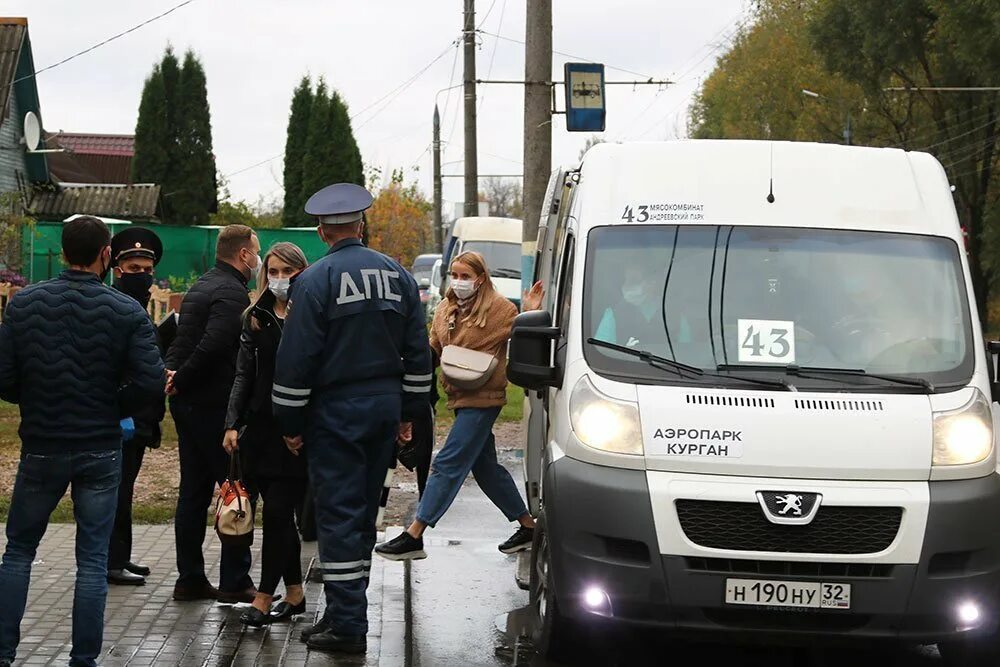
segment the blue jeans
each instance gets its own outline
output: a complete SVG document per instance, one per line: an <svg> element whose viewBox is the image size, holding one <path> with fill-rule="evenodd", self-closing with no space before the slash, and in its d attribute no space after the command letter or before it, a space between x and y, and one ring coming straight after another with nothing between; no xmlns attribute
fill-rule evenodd
<svg viewBox="0 0 1000 667"><path fill-rule="evenodd" d="M527 509L509 472L497 460L494 434L492 428L502 408L491 408L463 408L456 410L456 418L445 444L434 460L424 494L419 503L416 515L418 520L433 528L451 505L470 471L481 489L511 522L528 513Z"/></svg>
<svg viewBox="0 0 1000 667"><path fill-rule="evenodd" d="M20 625L26 606L31 566L53 510L70 485L76 523L76 558L77 566L73 610L71 666L93 666L100 653L103 639L103 621L107 591L107 561L109 541L115 519L122 461L121 449L45 454L22 453L13 491L6 529L7 544L0 570L0 659L13 661L20 638Z"/></svg>

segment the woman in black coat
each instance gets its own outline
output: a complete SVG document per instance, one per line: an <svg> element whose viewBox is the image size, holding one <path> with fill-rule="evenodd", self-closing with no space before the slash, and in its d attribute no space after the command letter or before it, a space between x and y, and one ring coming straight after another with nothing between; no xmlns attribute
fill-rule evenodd
<svg viewBox="0 0 1000 667"><path fill-rule="evenodd" d="M301 547L294 517L295 509L302 503L307 477L305 458L285 447L280 429L272 415L271 396L277 350L280 342L287 306L290 280L308 265L302 250L290 243L276 243L264 257L256 299L245 314L235 378L229 402L223 446L229 454L239 450L246 478L260 492L263 502L262 573L253 606L240 617L242 623L256 627L284 620L305 612L306 606L302 582ZM285 599L271 611L271 604L278 584L282 579L285 586Z"/></svg>

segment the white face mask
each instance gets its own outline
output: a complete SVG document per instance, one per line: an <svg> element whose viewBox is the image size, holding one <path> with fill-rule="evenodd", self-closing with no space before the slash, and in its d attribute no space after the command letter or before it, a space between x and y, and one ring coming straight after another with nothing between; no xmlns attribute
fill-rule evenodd
<svg viewBox="0 0 1000 667"><path fill-rule="evenodd" d="M639 305L645 301L646 291L644 286L640 284L638 285L627 285L622 288L622 294L625 301L633 305Z"/></svg>
<svg viewBox="0 0 1000 667"><path fill-rule="evenodd" d="M478 289L476 281L472 280L452 280L451 287L459 299L466 300L474 296Z"/></svg>
<svg viewBox="0 0 1000 667"><path fill-rule="evenodd" d="M262 259L259 254L255 255L256 259L256 263L253 267L244 262L250 272L251 279L256 280L260 272L262 265Z"/></svg>
<svg viewBox="0 0 1000 667"><path fill-rule="evenodd" d="M271 278L268 282L271 293L278 299L282 301L287 301L290 284L290 279L282 278Z"/></svg>

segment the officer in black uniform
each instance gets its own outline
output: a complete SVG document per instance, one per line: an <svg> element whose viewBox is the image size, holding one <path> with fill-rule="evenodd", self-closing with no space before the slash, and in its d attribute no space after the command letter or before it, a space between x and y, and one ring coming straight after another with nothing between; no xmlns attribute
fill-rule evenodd
<svg viewBox="0 0 1000 667"><path fill-rule="evenodd" d="M290 449L304 451L315 496L320 561L326 592L326 611L319 623L301 634L312 649L356 653L365 652L368 626L366 593L376 535L376 523L382 486L394 461L396 443L412 437L412 419L426 409L431 385L431 360L424 315L416 281L398 262L362 245L364 211L372 205L372 194L354 184L334 184L319 191L306 202L305 212L319 219L318 233L330 247L329 253L296 277L291 288L286 326L278 352L272 400Z"/></svg>
<svg viewBox="0 0 1000 667"><path fill-rule="evenodd" d="M108 580L111 585L143 585L150 569L131 562L132 536L132 506L135 483L140 470L146 448L159 448L161 437L160 423L165 414L165 402L162 398L123 420L123 466L118 495L118 505L108 553ZM114 268L114 287L137 301L144 307L148 305L155 267L163 256L162 242L152 230L141 228L128 228L115 235L111 242L112 264Z"/></svg>

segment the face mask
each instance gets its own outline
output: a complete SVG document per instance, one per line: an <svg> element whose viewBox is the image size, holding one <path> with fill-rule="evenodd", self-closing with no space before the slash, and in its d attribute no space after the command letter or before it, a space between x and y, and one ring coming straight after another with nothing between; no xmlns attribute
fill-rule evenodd
<svg viewBox="0 0 1000 667"><path fill-rule="evenodd" d="M105 282L110 271L111 267L110 261L106 266L104 263L103 256L103 252L101 258L102 266L102 270L99 276L101 282Z"/></svg>
<svg viewBox="0 0 1000 667"><path fill-rule="evenodd" d="M277 279L273 278L268 281L270 292L278 299L282 301L287 301L290 284L290 279Z"/></svg>
<svg viewBox="0 0 1000 667"><path fill-rule="evenodd" d="M633 305L640 305L645 299L646 291L643 285L627 285L622 288L623 298L629 303Z"/></svg>
<svg viewBox="0 0 1000 667"><path fill-rule="evenodd" d="M116 280L115 287L120 291L136 300L145 307L148 303L150 299L150 295L149 290L153 283L153 276L149 273L123 273L121 277Z"/></svg>
<svg viewBox="0 0 1000 667"><path fill-rule="evenodd" d="M478 289L475 281L471 280L453 280L451 286L457 297L462 300L466 300L474 296Z"/></svg>
<svg viewBox="0 0 1000 667"><path fill-rule="evenodd" d="M262 260L259 254L256 257L256 266L251 266L249 265L244 262L244 263L250 271L251 279L256 280L260 272L262 265Z"/></svg>

